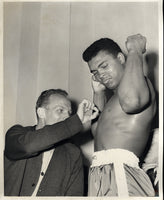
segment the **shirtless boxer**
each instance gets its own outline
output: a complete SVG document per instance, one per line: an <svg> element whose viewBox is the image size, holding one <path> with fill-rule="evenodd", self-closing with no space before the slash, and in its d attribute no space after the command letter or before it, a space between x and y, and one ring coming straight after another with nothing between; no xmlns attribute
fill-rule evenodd
<svg viewBox="0 0 164 200"><path fill-rule="evenodd" d="M120 48L113 40L106 38L101 39L95 42L87 48L83 54L83 59L88 63L90 71L93 74L92 79L92 84L94 92L94 102L101 112L94 134L94 144L95 152L92 158L92 163L89 174L89 187L88 196L154 196L154 190L150 180L146 173L139 167L139 160L146 146L149 136L151 126L151 122L155 114L156 110L155 92L149 79L143 75L143 54L146 50L146 38L139 34L127 37L126 46L128 53L126 60ZM105 94L106 89L114 91L112 97L108 100Z"/></svg>

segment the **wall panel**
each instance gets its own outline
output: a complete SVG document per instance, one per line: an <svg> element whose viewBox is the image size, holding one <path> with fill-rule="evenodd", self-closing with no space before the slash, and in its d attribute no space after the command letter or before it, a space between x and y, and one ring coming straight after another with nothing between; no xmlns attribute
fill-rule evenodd
<svg viewBox="0 0 164 200"><path fill-rule="evenodd" d="M60 88L64 89L68 91L68 84L69 62L69 43L70 21L70 3L42 3L41 14L40 20L41 20L40 26L39 55L39 63L37 75L38 76L37 89L37 97L41 91L51 88Z"/></svg>
<svg viewBox="0 0 164 200"><path fill-rule="evenodd" d="M5 130L11 126L16 123L16 105L17 101L18 81L19 63L20 51L20 47L21 27L22 7L22 3L4 3L4 38L3 43L4 41L3 51L4 73L4 130Z"/></svg>
<svg viewBox="0 0 164 200"><path fill-rule="evenodd" d="M35 106L34 101L35 103L36 89L37 78L38 58L39 47L40 15L40 10L41 4L39 3L23 3L23 6L21 22L21 26L20 49L19 66L18 79L18 90L17 103L16 107L17 109L16 122L25 125L29 125L34 124L35 116Z"/></svg>

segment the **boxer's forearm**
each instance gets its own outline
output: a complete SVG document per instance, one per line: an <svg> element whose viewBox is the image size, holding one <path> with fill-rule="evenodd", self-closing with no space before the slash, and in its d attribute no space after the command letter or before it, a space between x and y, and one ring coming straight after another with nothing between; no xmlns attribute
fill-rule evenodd
<svg viewBox="0 0 164 200"><path fill-rule="evenodd" d="M100 92L95 93L97 92L94 92L93 99L94 104L98 107L97 108L101 111L103 110L105 105L107 101L107 96L106 98L105 90L104 90Z"/></svg>
<svg viewBox="0 0 164 200"><path fill-rule="evenodd" d="M146 80L144 76L143 69L143 59L142 54L140 54L136 52L129 52L127 59L125 68L125 72L124 74L118 90L118 92L120 103L124 111L128 113L134 113L140 111L149 101L149 88Z"/></svg>

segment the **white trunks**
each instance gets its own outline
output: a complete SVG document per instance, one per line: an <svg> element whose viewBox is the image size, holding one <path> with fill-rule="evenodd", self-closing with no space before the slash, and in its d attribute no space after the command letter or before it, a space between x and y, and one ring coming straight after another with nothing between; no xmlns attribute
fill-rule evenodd
<svg viewBox="0 0 164 200"><path fill-rule="evenodd" d="M118 196L125 197L129 196L128 193L128 188L123 164L125 164L131 167L135 168L139 168L139 164L138 166L139 161L138 157L133 153L127 150L121 149L108 149L110 150L105 150L99 151L94 153L92 157L92 163L91 168L94 167L103 165L114 164L115 176L117 185L118 195Z"/></svg>

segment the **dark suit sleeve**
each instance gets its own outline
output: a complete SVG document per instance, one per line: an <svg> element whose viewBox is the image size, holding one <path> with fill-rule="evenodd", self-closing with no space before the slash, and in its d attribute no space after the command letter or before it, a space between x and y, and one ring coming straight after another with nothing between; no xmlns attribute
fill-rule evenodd
<svg viewBox="0 0 164 200"><path fill-rule="evenodd" d="M38 130L27 130L27 127L23 127L19 125L14 126L10 129L8 131L6 134L5 143L5 154L9 159L13 160L17 160L37 155L40 152L47 149L52 147L55 144L74 135L79 132L82 128L82 124L80 120L77 115L74 115L61 122L51 125L47 125L43 128Z"/></svg>

